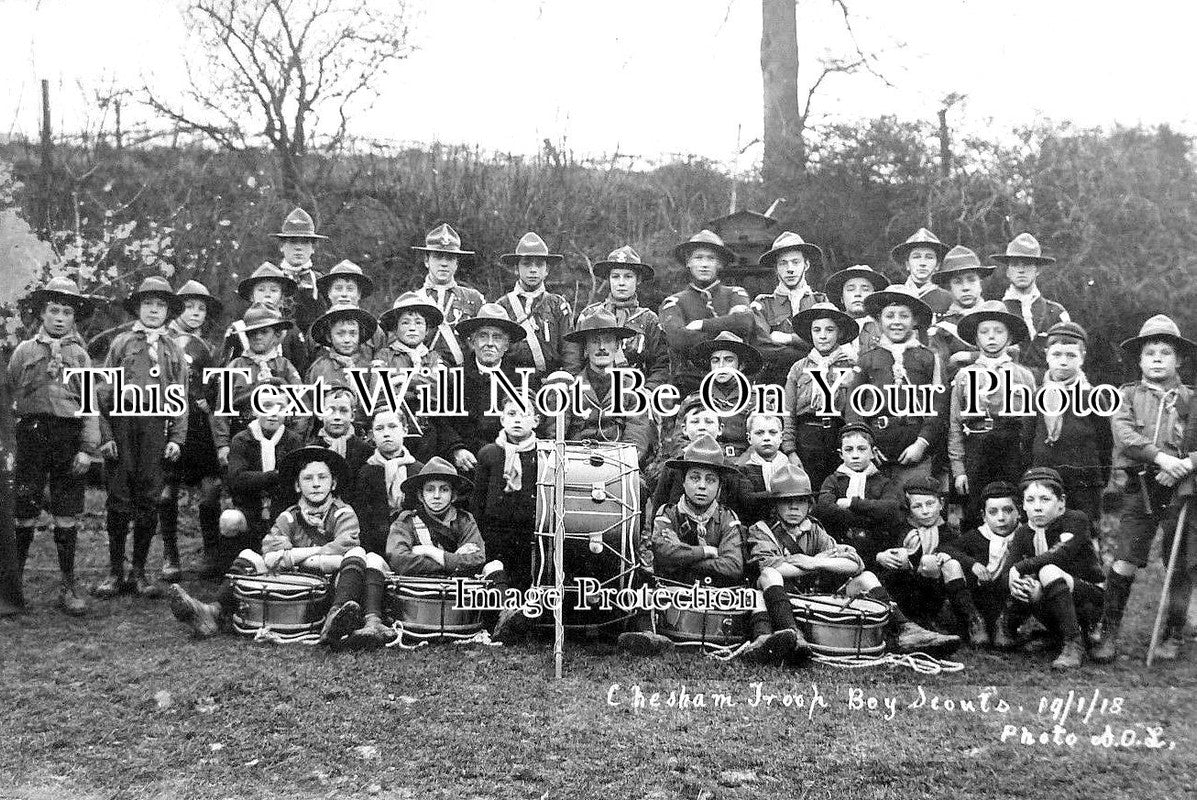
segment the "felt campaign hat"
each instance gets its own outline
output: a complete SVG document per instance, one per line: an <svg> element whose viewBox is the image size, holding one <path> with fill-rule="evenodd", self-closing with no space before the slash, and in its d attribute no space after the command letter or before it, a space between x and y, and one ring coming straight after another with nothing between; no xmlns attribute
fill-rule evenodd
<svg viewBox="0 0 1197 800"><path fill-rule="evenodd" d="M297 207L285 218L280 231L273 235L277 238L282 239L319 240L327 240L328 237L316 233L313 219L304 209Z"/></svg>
<svg viewBox="0 0 1197 800"><path fill-rule="evenodd" d="M499 259L500 263L509 267L517 266L521 257L534 257L543 258L552 264L560 263L564 259L564 255L551 253L545 241L536 232L528 232L523 235L517 245L514 252L501 255Z"/></svg>
<svg viewBox="0 0 1197 800"><path fill-rule="evenodd" d="M739 358L741 366L740 371L746 375L755 374L761 367L763 362L759 351L735 334L728 331L722 331L714 338L695 345L692 350L691 357L695 363L700 363L708 362L712 354L718 351L729 351L735 353Z"/></svg>
<svg viewBox="0 0 1197 800"><path fill-rule="evenodd" d="M722 473L733 473L738 471L734 465L728 463L723 450L714 438L708 434L704 434L686 446L683 451L681 458L666 461L665 466L680 470L684 473L690 467L701 467L713 469Z"/></svg>
<svg viewBox="0 0 1197 800"><path fill-rule="evenodd" d="M426 234L424 246L411 246L412 250L422 252L431 252L465 256L474 256L475 252L461 249L462 240L457 231L450 225L446 223L440 223Z"/></svg>
<svg viewBox="0 0 1197 800"><path fill-rule="evenodd" d="M1019 234L1009 242L1004 253L992 254L989 258L1004 264L1012 260L1031 261L1041 265L1056 263L1055 257L1044 256L1040 245L1036 238L1030 234L1025 232Z"/></svg>
<svg viewBox="0 0 1197 800"><path fill-rule="evenodd" d="M691 253L697 249L704 248L714 251L720 258L724 267L736 262L735 256L732 250L726 246L721 238L713 232L707 229L703 229L694 235L688 240L676 246L673 251L675 259L684 266Z"/></svg>
<svg viewBox="0 0 1197 800"><path fill-rule="evenodd" d="M260 329L272 327L280 328L284 332L290 327L291 323L282 317L280 313L270 305L259 303L255 303L245 311L238 327L239 332L247 333Z"/></svg>
<svg viewBox="0 0 1197 800"><path fill-rule="evenodd" d="M867 313L879 322L881 310L890 305L901 305L910 308L914 317L916 328L925 329L932 325L933 313L930 307L922 300L907 292L894 288L876 292L865 298L864 303Z"/></svg>
<svg viewBox="0 0 1197 800"><path fill-rule="evenodd" d="M805 342L811 342L811 328L814 322L819 319L830 319L834 321L839 331L838 344L842 345L852 341L859 335L859 325L853 317L829 302L820 302L807 309L798 313L791 318L791 322L794 333L801 337Z"/></svg>
<svg viewBox="0 0 1197 800"><path fill-rule="evenodd" d="M651 281L655 276L655 271L650 265L643 263L641 256L631 246L625 245L610 253L605 260L598 261L593 267L596 278L606 279L614 268L627 268L636 272L641 282Z"/></svg>
<svg viewBox="0 0 1197 800"><path fill-rule="evenodd" d="M786 464L773 471L770 488L765 496L768 500L775 501L790 499L800 499L812 497L813 493L809 475L802 469L792 464Z"/></svg>
<svg viewBox="0 0 1197 800"><path fill-rule="evenodd" d="M43 306L47 302L52 301L71 306L75 310L76 318L85 319L93 313L95 306L95 300L90 296L83 294L74 280L61 276L51 278L46 285L30 293L27 301L35 307Z"/></svg>
<svg viewBox="0 0 1197 800"><path fill-rule="evenodd" d="M379 317L378 324L385 331L392 330L398 326L399 319L404 312L411 311L421 314L425 319L429 328L436 328L444 321L444 315L438 307L425 299L415 292L406 292L398 297L389 309Z"/></svg>
<svg viewBox="0 0 1197 800"><path fill-rule="evenodd" d="M177 315L182 308L183 302L176 294L166 279L158 276L150 276L143 280L136 291L130 294L124 302L124 309L135 316L138 312L138 307L143 298L153 296L162 297L167 303L169 316Z"/></svg>
<svg viewBox="0 0 1197 800"><path fill-rule="evenodd" d="M278 467L280 483L285 487L292 486L305 466L311 463L320 462L327 464L339 490L347 487L348 469L344 458L329 448L315 445L306 445L284 455Z"/></svg>
<svg viewBox="0 0 1197 800"><path fill-rule="evenodd" d="M938 259L942 261L951 248L939 240L937 236L926 228L920 228L904 242L891 249L891 257L896 264L904 266L911 250L922 247L929 248L936 252Z"/></svg>
<svg viewBox="0 0 1197 800"><path fill-rule="evenodd" d="M835 272L827 278L824 284L823 293L838 306L842 300L843 289L847 282L855 278L863 278L870 281L875 291L882 291L890 285L890 281L885 276L866 265L855 265Z"/></svg>
<svg viewBox="0 0 1197 800"><path fill-rule="evenodd" d="M1030 339L1029 331L1024 320L1020 316L1010 313L1003 302L991 299L980 304L963 316L957 325L957 334L962 341L977 346L976 335L978 327L982 322L992 320L999 321L1005 324L1010 333L1010 345Z"/></svg>
<svg viewBox="0 0 1197 800"><path fill-rule="evenodd" d="M504 331L510 336L512 343L523 340L526 336L526 330L512 320L505 309L497 303L485 303L479 309L475 317L459 321L455 326L456 331L462 336L467 338L482 327L494 327Z"/></svg>
<svg viewBox="0 0 1197 800"><path fill-rule="evenodd" d="M262 281L269 280L277 282L281 285L284 296L289 296L294 294L297 288L296 282L285 274L280 268L270 262L264 262L248 277L238 283L237 292L245 300L252 301L253 286Z"/></svg>
<svg viewBox="0 0 1197 800"><path fill-rule="evenodd" d="M333 281L339 278L347 278L357 283L360 289L361 298L369 296L374 290L374 283L369 277L365 275L361 267L348 260L343 260L336 265L326 274L316 279L316 285L320 293L327 295Z"/></svg>
<svg viewBox="0 0 1197 800"><path fill-rule="evenodd" d="M1088 346L1089 342L1089 337L1087 332L1082 326L1075 322L1071 321L1061 321L1052 325L1046 332L1046 336L1049 340L1053 337L1064 337L1076 340Z"/></svg>
<svg viewBox="0 0 1197 800"><path fill-rule="evenodd" d="M337 322L344 320L357 320L359 328L359 342L364 343L369 341L374 334L378 327L378 323L372 315L359 307L349 304L338 304L333 306L313 322L309 330L310 339L317 344L332 348L330 336L332 326Z"/></svg>
<svg viewBox="0 0 1197 800"><path fill-rule="evenodd" d="M467 479L460 475L452 464L440 456L434 456L426 463L418 473L405 479L401 485L401 489L404 494L413 494L421 489L429 480L442 480L451 484L459 495L471 484Z"/></svg>
<svg viewBox="0 0 1197 800"><path fill-rule="evenodd" d="M938 285L946 288L952 277L975 271L983 280L994 273L995 267L982 265L978 256L971 249L958 245L950 250L943 258L938 270L931 275L931 280Z"/></svg>
<svg viewBox="0 0 1197 800"><path fill-rule="evenodd" d="M783 231L773 242L770 249L758 258L758 266L774 269L778 259L783 253L796 250L802 252L810 263L810 267L821 267L823 263L823 252L817 245L805 242L799 234L789 231Z"/></svg>
<svg viewBox="0 0 1197 800"><path fill-rule="evenodd" d="M1137 355L1145 344L1154 340L1162 340L1170 342L1180 351L1191 356L1197 349L1197 343L1182 336L1176 323L1169 317L1161 313L1150 318L1144 322L1138 335L1122 342L1121 347L1129 355Z"/></svg>
<svg viewBox="0 0 1197 800"><path fill-rule="evenodd" d="M614 315L603 306L585 315L578 320L575 330L562 337L567 341L580 344L584 344L587 337L600 333L607 333L616 337L621 341L636 335L636 331L628 327L619 325Z"/></svg>
<svg viewBox="0 0 1197 800"><path fill-rule="evenodd" d="M189 299L201 299L206 303L208 315L218 315L224 306L219 299L210 293L206 286L196 280L192 279L185 282L175 293L181 303Z"/></svg>

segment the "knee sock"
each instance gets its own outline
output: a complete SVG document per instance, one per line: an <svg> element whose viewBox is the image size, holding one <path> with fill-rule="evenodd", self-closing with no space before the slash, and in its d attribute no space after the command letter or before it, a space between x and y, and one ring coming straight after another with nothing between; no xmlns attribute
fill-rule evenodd
<svg viewBox="0 0 1197 800"><path fill-rule="evenodd" d="M1179 634L1186 624L1192 589L1192 574L1186 571L1183 563L1177 565L1172 581L1169 594L1169 602L1167 624Z"/></svg>
<svg viewBox="0 0 1197 800"><path fill-rule="evenodd" d="M165 489L157 505L158 517L158 529L163 542L164 558L170 562L170 544L174 545L174 561L178 561L177 541L178 519L178 496L177 489Z"/></svg>
<svg viewBox="0 0 1197 800"><path fill-rule="evenodd" d="M878 586L867 591L864 596L877 600L886 604L891 610L891 621L895 626L900 627L910 622L906 616L892 599L890 595L884 586Z"/></svg>
<svg viewBox="0 0 1197 800"><path fill-rule="evenodd" d="M1121 623L1126 604L1128 600L1135 577L1122 576L1111 568L1108 573L1104 602L1103 619L1108 624L1117 625Z"/></svg>
<svg viewBox="0 0 1197 800"><path fill-rule="evenodd" d="M349 601L362 602L365 588L365 579L366 568L364 559L356 557L350 557L344 559L338 572L333 600L333 608L338 607Z"/></svg>
<svg viewBox="0 0 1197 800"><path fill-rule="evenodd" d="M220 502L221 485L215 482L212 487L201 486L201 498L198 505L198 521L204 553L214 557L220 538L219 527L219 519L221 511Z"/></svg>
<svg viewBox="0 0 1197 800"><path fill-rule="evenodd" d="M767 636L772 633L774 629L770 622L769 614L761 611L753 611L750 617L750 628L751 638L755 639L763 636Z"/></svg>
<svg viewBox="0 0 1197 800"><path fill-rule="evenodd" d="M380 569L366 568L365 574L364 613L369 614L375 614L381 619L383 615L383 605L386 588L386 577Z"/></svg>
<svg viewBox="0 0 1197 800"><path fill-rule="evenodd" d="M965 579L958 578L945 582L944 587L954 614L960 622L967 624L978 613Z"/></svg>
<svg viewBox="0 0 1197 800"><path fill-rule="evenodd" d="M134 569L144 569L147 561L150 549L157 525L156 512L135 520L133 531L133 548L132 565Z"/></svg>
<svg viewBox="0 0 1197 800"><path fill-rule="evenodd" d="M787 592L783 586L777 585L764 589L764 596L766 607L773 630L778 631L788 629L798 630L797 624Z"/></svg>
<svg viewBox="0 0 1197 800"><path fill-rule="evenodd" d="M19 526L15 529L17 564L17 570L18 576L22 576L27 561L36 530L34 527Z"/></svg>
<svg viewBox="0 0 1197 800"><path fill-rule="evenodd" d="M1043 587L1042 594L1042 604L1046 609L1059 634L1067 641L1080 639L1081 633L1071 590L1064 579L1058 579Z"/></svg>
<svg viewBox="0 0 1197 800"><path fill-rule="evenodd" d="M74 525L70 527L54 527L54 537L60 570L63 576L67 578L72 578L74 574L77 540L77 529Z"/></svg>
<svg viewBox="0 0 1197 800"><path fill-rule="evenodd" d="M129 518L119 511L109 510L107 514L107 523L110 570L113 575L122 575L124 571Z"/></svg>

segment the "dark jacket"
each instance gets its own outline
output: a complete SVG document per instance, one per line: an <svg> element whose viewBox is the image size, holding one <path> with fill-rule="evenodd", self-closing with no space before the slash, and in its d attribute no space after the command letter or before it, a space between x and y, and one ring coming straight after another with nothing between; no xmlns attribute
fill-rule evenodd
<svg viewBox="0 0 1197 800"><path fill-rule="evenodd" d="M897 485L879 473L871 476L865 482L865 497L852 499L849 509L841 509L836 501L847 494L849 476L837 471L830 474L823 483L816 503L815 514L836 541L854 547L863 560L867 569L874 569L876 556L879 552L901 544L905 522L902 510L902 496Z"/></svg>
<svg viewBox="0 0 1197 800"><path fill-rule="evenodd" d="M487 532L493 527L515 528L523 532L531 531L535 525L538 459L536 447L520 454L522 470L521 489L517 492L507 492L505 488L506 482L503 473L506 454L499 445L493 442L482 447L478 454L478 462L474 477L471 510L480 527Z"/></svg>
<svg viewBox="0 0 1197 800"><path fill-rule="evenodd" d="M295 502L296 494L293 486L284 486L280 484L277 468L286 454L303 446L302 436L285 429L275 448L276 470L263 471L260 447L250 430L239 432L231 439L226 479L233 505L243 512L252 531L257 525L263 525L267 528L282 511Z"/></svg>
<svg viewBox="0 0 1197 800"><path fill-rule="evenodd" d="M1034 547L1034 532L1026 523L1022 524L1015 530L1007 558L1022 577L1034 577L1043 566L1054 565L1076 578L1095 583L1103 581L1104 576L1093 542L1093 523L1084 512L1070 510L1046 527L1045 533L1047 549L1044 553L1036 555ZM1064 539L1063 534L1071 534L1070 538Z"/></svg>

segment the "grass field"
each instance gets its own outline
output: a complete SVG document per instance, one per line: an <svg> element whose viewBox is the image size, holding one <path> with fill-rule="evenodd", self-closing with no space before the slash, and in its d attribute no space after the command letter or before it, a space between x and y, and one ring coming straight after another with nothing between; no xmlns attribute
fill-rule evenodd
<svg viewBox="0 0 1197 800"><path fill-rule="evenodd" d="M1137 582L1128 616L1127 656L1108 667L1089 665L1063 679L1048 672L1046 656L963 652L964 672L930 677L890 668L850 671L821 666L796 669L720 663L688 651L659 660L633 660L602 641L568 643L564 681L554 682L549 639L512 647L441 646L406 652L332 654L313 647L256 644L234 637L195 642L173 620L164 602L129 598L95 604L88 618L68 619L53 609L57 575L49 537L36 543L26 584L32 613L0 623L0 797L102 797L663 798L802 797L1149 798L1159 800L1197 797L1197 644L1187 645L1188 660L1147 670L1142 661L1161 574L1157 568ZM81 575L90 582L101 577L106 550L98 523L101 495L91 493ZM1074 743L1020 743L1022 731L1052 736L1057 720ZM632 709L635 688L663 694L661 708ZM699 707L665 706L669 693L683 690ZM854 709L851 699L877 698L878 710ZM774 703L754 705L758 681ZM1093 743L1109 727L1117 746Z"/></svg>

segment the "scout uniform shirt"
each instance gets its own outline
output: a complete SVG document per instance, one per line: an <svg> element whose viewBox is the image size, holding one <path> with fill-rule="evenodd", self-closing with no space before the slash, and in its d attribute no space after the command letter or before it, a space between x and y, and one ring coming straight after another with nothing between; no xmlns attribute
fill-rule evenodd
<svg viewBox="0 0 1197 800"><path fill-rule="evenodd" d="M579 377L583 409L566 408L566 438L570 441L581 441L588 440L631 444L635 446L640 464L644 464L655 440L653 423L648 414L616 416L610 413L614 403L614 382L611 373L596 373L588 366ZM551 430L552 419L545 417L543 431Z"/></svg>
<svg viewBox="0 0 1197 800"><path fill-rule="evenodd" d="M838 430L842 425L842 417L847 397L847 379L833 395L834 408L823 408L823 392L817 389L810 370L820 369L828 387L833 386L842 374L853 370L855 362L845 346L838 346L824 357L813 350L792 366L787 376L784 389L785 407L783 415L782 452L789 454L799 451L799 426L812 425L820 428Z"/></svg>
<svg viewBox="0 0 1197 800"><path fill-rule="evenodd" d="M623 341L622 361L617 353L615 365L639 368L644 375L646 390L652 390L668 381L669 362L666 344L657 314L653 310L638 306L635 296L625 304L617 304L609 297L604 301L587 306L577 316L578 320L603 308L616 317L617 324L637 331L636 336Z"/></svg>
<svg viewBox="0 0 1197 800"><path fill-rule="evenodd" d="M330 497L323 507L310 507L303 501L291 506L279 515L271 529L263 539L261 551L263 555L297 548L320 547L328 554L343 555L353 548L359 546L359 524L356 514L348 504L335 497Z"/></svg>
<svg viewBox="0 0 1197 800"><path fill-rule="evenodd" d="M668 505L659 512L654 520L650 555L647 564L653 566L660 577L688 584L708 578L717 586L731 586L741 583L743 576L743 529L735 513L714 501L703 513L693 509L684 496L676 504ZM704 546L715 547L718 551L716 558L707 558Z"/></svg>
<svg viewBox="0 0 1197 800"><path fill-rule="evenodd" d="M479 572L486 560L485 543L472 515L451 505L441 517L433 516L423 509L402 511L391 526L386 545L387 560L396 575L473 576ZM412 548L420 544L437 546L444 551L444 565L427 556L412 554ZM465 553L461 552L466 545L473 545Z"/></svg>
<svg viewBox="0 0 1197 800"><path fill-rule="evenodd" d="M734 333L746 342L751 340L754 322L747 293L743 288L727 286L717 280L704 289L691 283L685 289L666 298L659 309L660 323L668 345L671 378L679 387L681 396L687 396L697 388L705 371L692 363L689 356L695 345L713 338L723 331ZM702 329L695 331L685 329L687 323L702 319Z"/></svg>
<svg viewBox="0 0 1197 800"><path fill-rule="evenodd" d="M778 520L772 522L760 521L750 527L747 532L749 560L758 572L766 568L775 568L783 564L793 563L793 557L799 555L851 559L858 567L853 575L843 574L830 575L831 583L842 584L865 570L864 562L852 546L838 544L835 540L817 520L809 516L795 529L790 531L785 524ZM790 579L786 581L790 586L821 582L822 575L812 574Z"/></svg>
<svg viewBox="0 0 1197 800"><path fill-rule="evenodd" d="M170 332L165 326L149 331L137 323L133 328L117 335L110 346L104 366L122 368L125 386L158 386L161 392L160 398L165 398L166 387L170 385L186 386L188 379L187 365L182 351L171 337ZM151 416L157 416L166 420L167 441L176 443L181 448L186 438L188 415L152 415L148 395L144 395L141 409L136 408L132 392L127 392L122 400L122 411L142 411L142 416L122 418L141 420ZM111 423L108 413L113 407L113 385L103 382L99 389L101 411L100 422L101 438L104 442L112 440ZM152 377L150 373L156 368L158 377Z"/></svg>
<svg viewBox="0 0 1197 800"><path fill-rule="evenodd" d="M1002 299L1010 313L1022 318L1028 327L1030 341L1022 344L1018 359L1020 363L1030 368L1037 378L1041 377L1046 365L1046 354L1047 332L1055 323L1071 321L1068 313L1060 303L1043 298L1036 284L1029 294L1023 295L1016 292L1012 286L1008 288Z"/></svg>
<svg viewBox="0 0 1197 800"><path fill-rule="evenodd" d="M845 411L845 418L850 422L864 422L873 430L876 446L888 462L896 462L903 451L921 436L929 443L925 458L932 458L943 424L939 417L946 404L946 398L941 394L931 396L928 407L916 409L909 407L894 409L884 402L878 414L865 418L855 412L850 405ZM939 362L931 351L913 338L899 345L883 342L859 358L856 379L851 381L850 392L857 386L866 383L879 387L907 385L918 387L941 384L941 372ZM926 415L915 416L909 413L918 410ZM895 352L900 353L901 363L895 361ZM905 414L894 414L895 410L905 411Z"/></svg>
<svg viewBox="0 0 1197 800"><path fill-rule="evenodd" d="M814 292L803 279L792 291L788 290L780 282L772 293L757 295L750 305L754 320L754 336L751 342L760 353L765 364L766 383L781 383L789 369L809 348L809 344L778 345L771 340L770 332L793 334L792 317L818 303L827 301L826 295Z"/></svg>
<svg viewBox="0 0 1197 800"><path fill-rule="evenodd" d="M901 488L882 475L873 464L863 472L853 472L842 465L830 474L823 483L816 502L815 514L837 541L851 545L860 555L867 567L873 565L877 554L897 544L901 537L894 534L904 523L901 507ZM851 497L848 509L841 509L837 503L838 498Z"/></svg>
<svg viewBox="0 0 1197 800"><path fill-rule="evenodd" d="M513 343L505 358L514 367L533 367L543 375L561 368L576 374L580 364L577 345L564 341L563 336L572 330L572 312L569 304L562 296L547 292L543 284L532 292L527 292L517 283L516 288L499 298L497 302L514 322L528 331L524 340Z"/></svg>
<svg viewBox="0 0 1197 800"><path fill-rule="evenodd" d="M288 359L283 356L278 346L272 351L261 356L248 352L232 359L227 366L251 370L249 382L237 375L230 376L234 408L240 411L244 418L249 419L249 402L252 391L259 384L278 377L285 385L297 385L302 383L302 378ZM228 446L233 435L231 417L213 414L213 436L217 448ZM307 429L294 417L288 417L285 421L289 429Z"/></svg>
<svg viewBox="0 0 1197 800"><path fill-rule="evenodd" d="M1120 388L1121 404L1110 421L1115 445L1113 467L1132 470L1147 466L1154 470L1154 459L1161 451L1182 459L1190 455L1180 450L1193 396L1193 390L1176 378L1168 384L1157 386L1141 381L1125 384Z"/></svg>
<svg viewBox="0 0 1197 800"><path fill-rule="evenodd" d="M454 281L444 285L432 283L427 278L422 287L414 292L421 299L436 306L443 314L444 320L436 329L429 332L427 343L429 347L439 353L447 364L454 366L464 366L468 348L465 341L459 339L453 326L463 319L473 318L486 300L480 292L472 287L461 285Z"/></svg>
<svg viewBox="0 0 1197 800"><path fill-rule="evenodd" d="M92 364L83 339L75 332L71 332L58 339L47 336L40 327L37 334L17 345L8 362L7 379L15 413L18 418L42 415L82 420L80 450L92 456L97 454L100 443L100 424L97 416L77 417L81 408L80 383L78 379L68 382L62 381L62 370L68 368L90 368Z"/></svg>
<svg viewBox="0 0 1197 800"><path fill-rule="evenodd" d="M1027 410L1017 396L1013 397L1016 403L1014 408L1005 408L1002 403L1002 390L1000 386L989 393L982 392L990 383L984 372L996 373L1001 381L1008 381L1010 385L1027 385L1033 395L1036 387L1034 376L1028 368L1013 361L1007 353L995 359L980 355L974 364L967 365L958 372L952 383L950 401L950 417L948 435L948 453L953 479L966 474L965 455L966 438L973 436L983 436L996 429L1003 431L1014 429L1020 443L1027 438L1027 429L1035 427L1035 416L1018 416ZM979 415L965 415L969 382L977 382ZM1019 454L1015 452L1010 454L1011 460L1017 460ZM978 492L984 487L975 487L974 491ZM969 377L978 374L975 379Z"/></svg>

